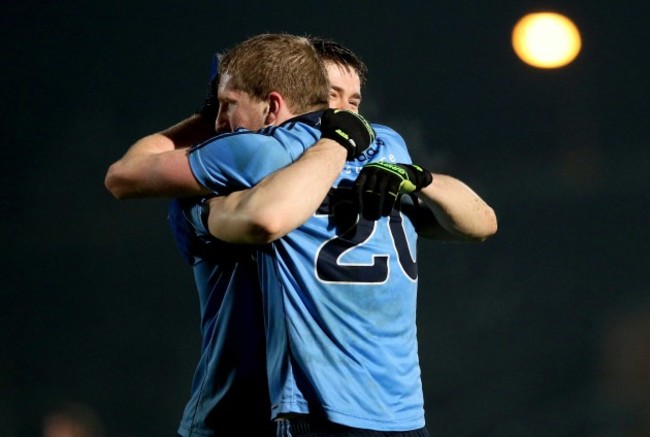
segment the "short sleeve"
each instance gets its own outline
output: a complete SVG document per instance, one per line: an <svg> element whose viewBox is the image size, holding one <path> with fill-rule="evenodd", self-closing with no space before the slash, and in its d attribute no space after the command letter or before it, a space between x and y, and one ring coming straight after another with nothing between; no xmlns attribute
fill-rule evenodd
<svg viewBox="0 0 650 437"><path fill-rule="evenodd" d="M289 164L295 159L290 150L285 147L274 137L247 131L242 131L216 137L191 149L189 156L191 170L199 183L218 195L223 195L238 190L252 187L269 174Z"/></svg>

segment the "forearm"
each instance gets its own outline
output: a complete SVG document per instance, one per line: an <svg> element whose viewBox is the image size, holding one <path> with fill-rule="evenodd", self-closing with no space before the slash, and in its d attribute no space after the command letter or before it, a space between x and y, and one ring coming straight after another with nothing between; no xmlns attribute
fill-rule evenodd
<svg viewBox="0 0 650 437"><path fill-rule="evenodd" d="M193 195L206 191L194 179L189 168L189 164L184 153L192 144L208 139L214 135L214 127L210 128L209 123L201 116L196 114L163 131L146 136L135 142L127 151L124 156L109 167L105 179L105 186L116 198L120 199L150 197L173 197Z"/></svg>
<svg viewBox="0 0 650 437"><path fill-rule="evenodd" d="M473 241L483 241L497 232L497 219L494 211L483 199L464 183L457 179L447 175L434 174L432 183L419 192L418 196L432 212L441 228L432 228L423 232L423 236L430 238Z"/></svg>
<svg viewBox="0 0 650 437"><path fill-rule="evenodd" d="M208 139L215 135L214 125L208 120L197 113L159 132L148 135L138 140L130 147L122 158L122 160L128 160L135 157L167 152L178 149L186 149L193 145Z"/></svg>
<svg viewBox="0 0 650 437"><path fill-rule="evenodd" d="M302 224L317 210L344 166L347 152L336 141L322 139L310 148L294 163L268 176L253 188L233 193L227 196L215 198L210 201L210 211L208 223L211 234L218 238L231 243L262 244L272 241L285 235Z"/></svg>
<svg viewBox="0 0 650 437"><path fill-rule="evenodd" d="M187 148L191 146L202 142L216 135L214 119L197 113L178 123L160 132L159 134L169 139L175 149L182 148Z"/></svg>

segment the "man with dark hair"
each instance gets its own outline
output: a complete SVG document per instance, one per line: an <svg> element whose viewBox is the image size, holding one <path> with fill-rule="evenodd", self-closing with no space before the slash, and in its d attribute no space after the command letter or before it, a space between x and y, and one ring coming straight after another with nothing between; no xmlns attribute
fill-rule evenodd
<svg viewBox="0 0 650 437"><path fill-rule="evenodd" d="M468 187L447 175L435 175L412 162L402 137L387 126L373 125L377 138L363 154L348 160L336 175L327 194L311 188L314 180L324 177L318 166L303 161L272 174L259 184L250 182L260 179L256 169L241 165L248 153L237 153L231 158L197 149L189 157L196 178L217 195L209 200L208 230L218 239L235 244L257 245L255 253L262 284L266 322L267 358L272 416L278 422L278 436L380 436L398 434L403 437L426 437L423 402L415 321L418 271L416 261L417 231L429 237L481 241L497 231L494 211ZM249 187L233 192L229 187L242 181ZM320 161L323 167L335 164L332 156L328 162ZM341 69L341 73L350 74L350 69Z"/></svg>

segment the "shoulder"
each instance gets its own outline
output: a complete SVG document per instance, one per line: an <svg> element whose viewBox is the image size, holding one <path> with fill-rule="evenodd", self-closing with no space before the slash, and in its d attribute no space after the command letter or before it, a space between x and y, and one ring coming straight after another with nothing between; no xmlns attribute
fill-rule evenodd
<svg viewBox="0 0 650 437"><path fill-rule="evenodd" d="M263 134L262 131L252 131L241 128L233 132L228 132L219 134L196 145L191 148L191 151L193 151L211 147L220 146L226 147L226 145L233 144L238 144L236 145L251 143L257 143L265 140L268 135Z"/></svg>
<svg viewBox="0 0 650 437"><path fill-rule="evenodd" d="M268 127L258 132L261 134L270 137L284 147L301 153L307 148L317 142L320 138L321 133L318 127L302 122L299 121L286 123L280 126Z"/></svg>
<svg viewBox="0 0 650 437"><path fill-rule="evenodd" d="M404 143L404 139L398 132L391 128L387 126L380 124L375 124L371 124L371 125L375 131L377 138L385 138L399 141Z"/></svg>
<svg viewBox="0 0 650 437"><path fill-rule="evenodd" d="M387 126L379 124L371 124L376 134L376 140L374 145L369 149L368 154L371 161L375 161L386 160L390 162L397 162L410 163L411 159L407 144L402 136L393 129Z"/></svg>

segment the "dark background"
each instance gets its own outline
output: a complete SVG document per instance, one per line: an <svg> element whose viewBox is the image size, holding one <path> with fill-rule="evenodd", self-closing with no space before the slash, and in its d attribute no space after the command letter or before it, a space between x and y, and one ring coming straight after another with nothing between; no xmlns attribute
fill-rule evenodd
<svg viewBox="0 0 650 437"><path fill-rule="evenodd" d="M371 69L361 112L372 121L386 124L403 133L417 162L465 181L493 206L499 218L499 233L482 245L420 242L419 334L428 426L433 437L482 436L647 436L650 399L650 316L647 215L650 211L649 95L650 91L650 3L643 1L402 1L173 2L169 0L12 2L2 5L1 137L2 275L0 299L0 436L37 437L42 417L53 402L70 400L92 406L103 421L109 436L138 437L173 435L181 415L200 348L198 304L191 273L175 250L165 220L166 200L116 201L103 187L104 172L136 139L187 116L201 105L212 54L257 33L282 31L331 37L354 49ZM525 13L544 9L565 13L581 28L584 46L579 58L568 67L551 71L535 69L519 62L510 46L511 27Z"/></svg>

